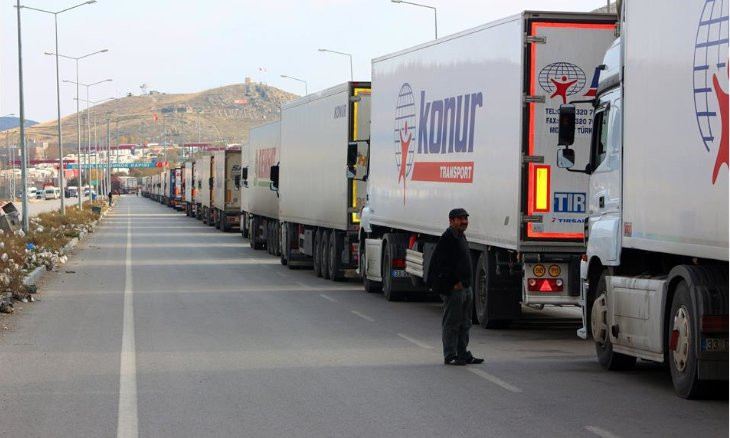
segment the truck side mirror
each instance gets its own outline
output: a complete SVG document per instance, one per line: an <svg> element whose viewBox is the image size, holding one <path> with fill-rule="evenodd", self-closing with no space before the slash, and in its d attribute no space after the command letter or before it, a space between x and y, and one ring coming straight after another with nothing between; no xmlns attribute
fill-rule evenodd
<svg viewBox="0 0 730 438"><path fill-rule="evenodd" d="M564 149L559 149L557 152L557 166L560 168L565 168L569 169L573 167L575 163L575 150L566 148Z"/></svg>
<svg viewBox="0 0 730 438"><path fill-rule="evenodd" d="M270 167L270 189L276 191L278 191L279 185L279 164L275 165Z"/></svg>
<svg viewBox="0 0 730 438"><path fill-rule="evenodd" d="M569 146L574 143L575 127L575 106L571 104L564 104L560 106L559 113L559 124L558 145L565 146Z"/></svg>

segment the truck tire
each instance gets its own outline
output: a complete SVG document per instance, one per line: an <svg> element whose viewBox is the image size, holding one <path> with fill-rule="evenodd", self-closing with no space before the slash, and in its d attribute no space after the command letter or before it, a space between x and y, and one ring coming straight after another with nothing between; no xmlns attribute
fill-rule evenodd
<svg viewBox="0 0 730 438"><path fill-rule="evenodd" d="M338 234L336 230L332 230L330 234L328 249L329 252L328 257L329 266L328 270L330 274L330 279L333 281L341 281L343 277L340 267L339 259L339 255L337 250L337 246Z"/></svg>
<svg viewBox="0 0 730 438"><path fill-rule="evenodd" d="M494 256L485 250L481 254L478 260L475 271L475 278L473 290L474 298L474 307L478 324L485 329L500 329L507 328L512 321L508 319L497 319L490 316L490 305L495 306L496 281L495 264Z"/></svg>
<svg viewBox="0 0 730 438"><path fill-rule="evenodd" d="M250 245L253 249L258 250L264 249L265 243L258 240L258 231L260 227L260 218L255 215L252 219L252 224L251 229L249 235Z"/></svg>
<svg viewBox="0 0 730 438"><path fill-rule="evenodd" d="M392 259L393 248L389 241L384 241L384 252L382 260L382 264L381 275L383 280L382 285L383 294L387 301L400 301L403 297L401 292L395 291L393 289L391 273Z"/></svg>
<svg viewBox="0 0 730 438"><path fill-rule="evenodd" d="M320 253L321 235L321 229L317 229L316 233L315 231L313 250L313 268L314 272L317 277L322 277L321 266L321 257Z"/></svg>
<svg viewBox="0 0 730 438"><path fill-rule="evenodd" d="M289 269L293 269L292 268L289 263L288 259L290 254L289 252L291 247L290 238L290 231L288 225L282 225L280 222L279 227L281 228L281 232L283 236L283 245L281 251L280 261L281 265L288 266Z"/></svg>
<svg viewBox="0 0 730 438"><path fill-rule="evenodd" d="M323 229L320 238L320 244L319 248L320 256L320 264L321 268L322 278L326 279L330 279L329 264L329 253L328 249L329 237L329 232Z"/></svg>
<svg viewBox="0 0 730 438"><path fill-rule="evenodd" d="M697 354L700 338L696 328L700 326L695 319L697 314L694 303L690 295L689 285L683 280L676 285L668 322L669 328L667 339L668 360L674 389L678 396L687 399L694 399L704 397L708 392L710 382L698 381L698 361ZM675 348L671 350L671 341L675 331L677 339Z"/></svg>
<svg viewBox="0 0 730 438"><path fill-rule="evenodd" d="M216 219L215 222L215 228L221 230L223 230L223 215L222 215L220 210L216 209L215 212Z"/></svg>
<svg viewBox="0 0 730 438"><path fill-rule="evenodd" d="M224 214L221 214L221 224L220 228L224 233L230 231L230 228L228 224L228 215Z"/></svg>
<svg viewBox="0 0 730 438"><path fill-rule="evenodd" d="M363 282L364 290L369 293L382 292L382 283L370 280L367 277L366 262L367 260L366 247L364 240L364 238L360 246L359 259L359 269L361 277Z"/></svg>
<svg viewBox="0 0 730 438"><path fill-rule="evenodd" d="M207 225L208 223L209 218L208 209L207 207L203 207L203 211L202 218L203 223Z"/></svg>
<svg viewBox="0 0 730 438"><path fill-rule="evenodd" d="M274 221L275 245L275 249L274 254L277 256L281 256L282 241L281 240L282 232L280 223L278 221Z"/></svg>
<svg viewBox="0 0 730 438"><path fill-rule="evenodd" d="M611 370L628 370L633 368L636 362L636 357L614 352L610 338L610 328L608 322L608 297L606 283L606 277L604 272L601 276L597 284L596 293L596 298L591 309L591 329L593 338L595 342L595 346L597 358L600 364L604 369Z"/></svg>

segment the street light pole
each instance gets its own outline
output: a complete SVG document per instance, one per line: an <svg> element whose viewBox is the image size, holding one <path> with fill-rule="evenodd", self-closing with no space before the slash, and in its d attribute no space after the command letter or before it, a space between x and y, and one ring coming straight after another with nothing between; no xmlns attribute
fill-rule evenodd
<svg viewBox="0 0 730 438"><path fill-rule="evenodd" d="M60 212L65 215L64 177L64 172L63 157L64 159L61 121L60 94L60 79L59 66L58 43L58 15L62 13L87 4L93 4L97 0L90 0L56 12L25 6L20 6L18 1L18 9L23 8L53 15L54 19L55 44L56 54L55 58L56 66L57 109L58 138L59 154L59 174L58 178L59 188L61 192Z"/></svg>
<svg viewBox="0 0 730 438"><path fill-rule="evenodd" d="M348 56L350 61L350 65L351 77L350 81L353 81L353 72L352 55L348 53L341 52L333 50L325 49L321 48L317 51L323 52L327 52Z"/></svg>
<svg viewBox="0 0 730 438"><path fill-rule="evenodd" d="M23 189L22 204L22 230L27 233L29 228L28 211L27 186L27 171L26 158L25 129L24 131L25 117L23 91L22 49L20 0L17 0L18 43L19 86L19 99L20 131L21 161L21 184Z"/></svg>
<svg viewBox="0 0 730 438"><path fill-rule="evenodd" d="M431 9L434 11L435 36L435 39L438 39L437 22L437 11L435 7L427 5L411 2L403 0L391 0L392 3L399 3L412 5Z"/></svg>
<svg viewBox="0 0 730 438"><path fill-rule="evenodd" d="M283 78L286 78L298 81L304 83L305 89L305 95L308 95L307 84L308 83L304 80L294 77L281 74L283 75L279 75Z"/></svg>
<svg viewBox="0 0 730 438"><path fill-rule="evenodd" d="M79 97L79 60L89 57L96 54L109 52L107 48L78 57L69 56L56 53L45 52L46 55L55 55L57 60L60 57L74 60L76 68L76 96L77 100L76 104L77 132L77 151L78 173L78 184L79 188L78 205L80 211L82 208L82 177L81 154L81 124L80 120Z"/></svg>

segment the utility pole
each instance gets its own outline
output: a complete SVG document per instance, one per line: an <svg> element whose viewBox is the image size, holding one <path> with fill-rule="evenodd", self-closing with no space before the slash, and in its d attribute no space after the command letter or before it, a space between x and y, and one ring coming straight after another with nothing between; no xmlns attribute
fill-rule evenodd
<svg viewBox="0 0 730 438"><path fill-rule="evenodd" d="M107 115L107 157L106 155L107 161L107 191L110 192L112 191L111 176L111 162L110 157L111 153L110 136L110 119Z"/></svg>

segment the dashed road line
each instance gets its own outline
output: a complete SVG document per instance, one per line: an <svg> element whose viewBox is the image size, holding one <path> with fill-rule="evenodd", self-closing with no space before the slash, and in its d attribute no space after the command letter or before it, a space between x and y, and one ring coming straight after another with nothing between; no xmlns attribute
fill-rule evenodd
<svg viewBox="0 0 730 438"><path fill-rule="evenodd" d="M331 302L337 302L337 300L325 294L320 294L321 297Z"/></svg>
<svg viewBox="0 0 730 438"><path fill-rule="evenodd" d="M351 312L357 316L370 322L374 322L375 320L372 318L357 311L353 310Z"/></svg>
<svg viewBox="0 0 730 438"><path fill-rule="evenodd" d="M602 438L619 438L618 436L610 432L595 426L592 426L588 425L590 426L585 426L585 429L590 432Z"/></svg>
<svg viewBox="0 0 730 438"><path fill-rule="evenodd" d="M412 343L422 348L427 349L433 349L434 347L420 341L414 339L404 334L400 333L396 334L403 339Z"/></svg>
<svg viewBox="0 0 730 438"><path fill-rule="evenodd" d="M468 371L493 383L511 392L517 393L521 393L522 391L521 389L502 380L497 377L482 370L477 368L468 368Z"/></svg>

